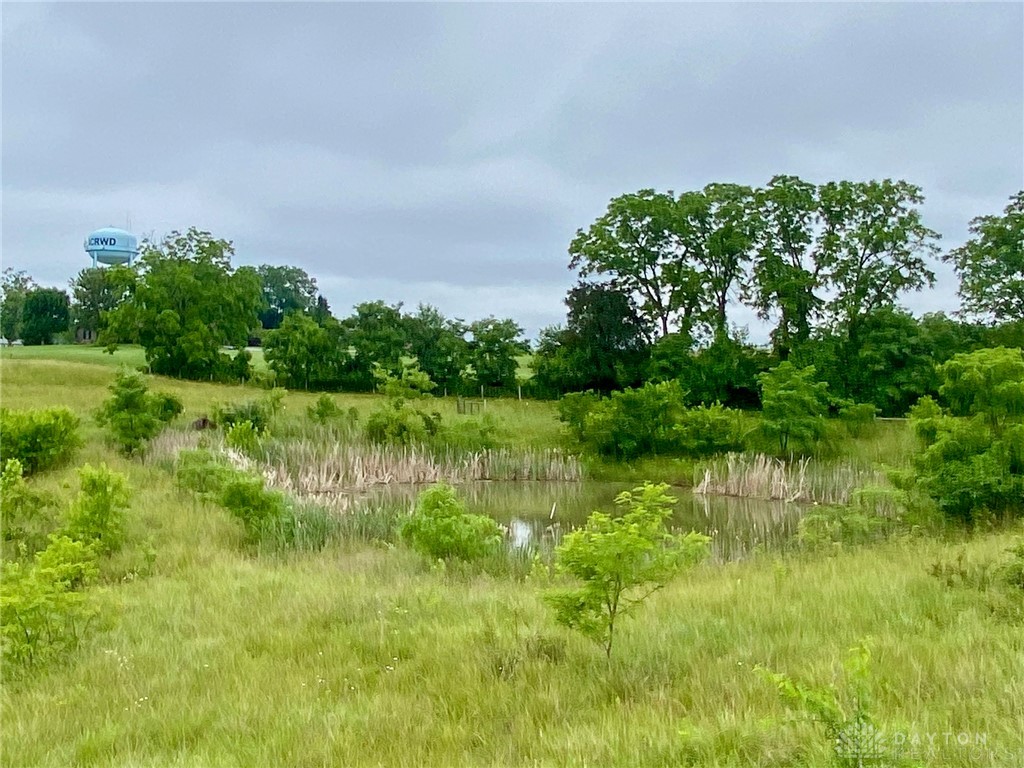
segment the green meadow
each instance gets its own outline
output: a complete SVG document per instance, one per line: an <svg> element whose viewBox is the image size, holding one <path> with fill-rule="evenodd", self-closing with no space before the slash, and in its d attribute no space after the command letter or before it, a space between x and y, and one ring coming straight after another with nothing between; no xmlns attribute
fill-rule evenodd
<svg viewBox="0 0 1024 768"><path fill-rule="evenodd" d="M107 395L118 364L139 365L142 351L127 347L110 356L89 347L6 348L0 356L0 398L5 409L66 406L81 417L84 442L71 465L33 477L29 483L65 502L77 492L77 466L102 462L127 476L132 492L126 546L102 561L99 583L87 590L97 614L73 652L23 672L5 668L2 696L3 766L822 766L856 764L806 707L790 706L763 670L780 673L846 712L866 709L876 730L872 765L1011 766L1024 763L1024 605L991 574L1023 532L1020 523L977 531L901 532L873 544L758 552L738 562L701 564L656 593L618 630L614 655L555 623L540 594L561 579L547 567L499 572L430 563L400 543L337 535L318 551L262 551L246 545L241 525L224 510L178 487L165 462L124 458L109 447L91 415ZM553 403L491 400L486 407L512 445L556 447L561 433ZM169 428L188 438L187 423L225 403L257 398L261 389L150 378L151 390L175 393L186 410ZM893 422L872 438L849 442L848 453L861 463L904 464L914 444L903 424ZM694 466L662 459L622 467L590 466L588 472L629 480L693 482ZM365 418L383 399L375 395L335 395L337 404ZM298 424L316 396L289 392L280 419ZM859 679L843 661L853 646L867 647L871 658ZM436 401L443 418L455 418L455 400Z"/></svg>

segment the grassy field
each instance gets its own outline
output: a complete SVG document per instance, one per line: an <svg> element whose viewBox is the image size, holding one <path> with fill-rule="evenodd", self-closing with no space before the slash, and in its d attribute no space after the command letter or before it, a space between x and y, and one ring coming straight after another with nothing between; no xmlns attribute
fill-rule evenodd
<svg viewBox="0 0 1024 768"><path fill-rule="evenodd" d="M885 736L883 765L895 765L900 743L905 765L1002 767L1024 764L1024 637L1019 599L981 579L939 580L928 572L937 563L954 563L961 552L963 573L977 574L1019 538L1020 527L967 538L905 538L874 546L702 567L657 594L623 630L610 663L598 647L556 626L539 596L551 578L543 572L521 580L433 567L404 548L337 541L321 552L261 556L244 548L240 527L225 512L177 490L167 471L113 454L87 416L103 399L115 371L107 364L74 357L62 348L57 360L5 349L0 367L0 397L5 408L65 404L83 416L87 442L76 463L104 461L129 476L134 493L128 546L103 566L103 584L91 589L102 618L73 655L21 678L5 673L2 696L3 766L824 766L838 764L836 750L820 727L786 708L775 689L753 670L759 664L846 698L851 694L839 663L849 647L865 641L872 650L870 711ZM559 432L551 404L493 400L487 407L515 427L518 439L554 445ZM176 392L191 419L218 403L255 397L256 389L153 379L152 388ZM31 481L66 498L76 487L73 466ZM371 396L337 396L339 404L368 412L378 401ZM313 396L289 393L286 412L297 418ZM902 439L884 432L887 458L903 452Z"/></svg>
<svg viewBox="0 0 1024 768"><path fill-rule="evenodd" d="M116 368L123 365L133 368L143 368L146 364L145 354L141 346L135 345L121 345L112 353L107 353L103 347L92 345L70 345L38 346L14 346L0 348L0 360L51 360L84 363L107 366ZM252 356L252 365L257 370L266 370L262 348L248 348Z"/></svg>

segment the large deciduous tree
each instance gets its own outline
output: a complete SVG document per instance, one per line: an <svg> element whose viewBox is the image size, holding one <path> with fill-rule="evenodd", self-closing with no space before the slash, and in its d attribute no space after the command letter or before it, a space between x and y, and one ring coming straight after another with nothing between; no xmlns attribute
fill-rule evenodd
<svg viewBox="0 0 1024 768"><path fill-rule="evenodd" d="M261 295L259 276L253 268L231 269L230 258L234 251L230 241L215 238L208 232L190 228L186 233L174 231L159 243L144 243L139 264L141 272L134 296L108 315L109 334L120 338L135 336L143 347L152 372L191 379L234 377L228 356L221 351L224 346L244 346L251 330L257 326Z"/></svg>
<svg viewBox="0 0 1024 768"><path fill-rule="evenodd" d="M27 345L51 344L55 336L68 330L70 318L70 306L68 296L64 291L53 288L36 288L26 293L22 313L22 322L21 337Z"/></svg>
<svg viewBox="0 0 1024 768"><path fill-rule="evenodd" d="M1024 320L1024 190L1012 196L1002 216L994 215L976 217L970 224L971 238L962 246L951 251L945 256L945 260L952 262L961 282L959 293L965 310L970 314L991 319L999 322Z"/></svg>
<svg viewBox="0 0 1024 768"><path fill-rule="evenodd" d="M522 339L523 329L510 319L498 319L491 317L472 323L469 327L472 337L470 343L470 362L474 372L474 378L476 385L509 390L514 389L517 383L516 374L518 366L517 357L529 350L528 344Z"/></svg>
<svg viewBox="0 0 1024 768"><path fill-rule="evenodd" d="M685 317L693 312L693 302L688 293L694 287L693 283L682 281L682 275L666 275L666 266L674 262L677 250L674 232L677 204L672 193L661 193L647 189L614 198L609 204L606 212L586 230L579 229L569 247L571 269L579 269L581 276L606 275L617 288L636 296L641 312L660 329L662 335L668 334L673 320L681 313Z"/></svg>
<svg viewBox="0 0 1024 768"><path fill-rule="evenodd" d="M459 388L468 360L468 344L465 337L467 328L461 320L446 318L435 306L420 304L416 313L404 318L408 342L408 353L416 358L420 368L443 391L455 391Z"/></svg>
<svg viewBox="0 0 1024 768"><path fill-rule="evenodd" d="M20 339L22 334L22 322L25 297L31 291L37 287L32 278L23 270L16 271L9 267L3 270L2 281L0 281L0 334L9 341Z"/></svg>
<svg viewBox="0 0 1024 768"><path fill-rule="evenodd" d="M608 284L580 283L568 292L566 299L568 310L567 328L546 329L534 359L534 366L539 386L550 393L589 390L606 393L627 386L637 386L641 383L649 351L652 328L650 322L641 316L629 295Z"/></svg>
<svg viewBox="0 0 1024 768"><path fill-rule="evenodd" d="M666 276L675 296L687 296L687 309L698 312L714 338L728 335L727 307L730 299L738 290L743 280L755 241L758 222L753 205L753 192L749 187L733 184L709 184L702 191L683 193L678 199L672 225L677 249ZM683 330L691 330L688 324Z"/></svg>
<svg viewBox="0 0 1024 768"><path fill-rule="evenodd" d="M263 302L258 316L264 329L276 329L280 326L286 314L293 312L312 313L317 305L318 291L316 281L300 268L291 266L260 265L256 271L259 276Z"/></svg>
<svg viewBox="0 0 1024 768"><path fill-rule="evenodd" d="M126 266L117 265L105 268L97 267L83 269L71 283L72 299L72 319L75 326L82 330L91 332L95 336L105 327L107 314L129 298L134 290L137 277L134 270Z"/></svg>
<svg viewBox="0 0 1024 768"><path fill-rule="evenodd" d="M757 249L747 296L762 319L777 317L776 326L772 334L773 347L781 360L786 360L793 349L807 342L811 334L813 318L823 303L816 292L820 287L820 267L815 258L818 193L815 185L793 176L778 175L774 177L765 188L756 191L757 217L759 221Z"/></svg>
<svg viewBox="0 0 1024 768"><path fill-rule="evenodd" d="M829 182L819 187L819 207L822 230L816 256L830 295L823 309L833 328L846 337L852 350L858 349L860 334L865 318L877 309L894 306L899 294L933 285L935 277L928 264L927 258L936 253L938 234L923 225L918 207L924 200L919 187L904 181L885 181L854 182Z"/></svg>
<svg viewBox="0 0 1024 768"><path fill-rule="evenodd" d="M340 328L335 320L324 326L305 315L297 312L286 315L279 328L267 332L263 345L265 358L268 365L277 375L280 382L290 388L322 390L336 388L339 384L342 370L352 357L347 347L342 345Z"/></svg>

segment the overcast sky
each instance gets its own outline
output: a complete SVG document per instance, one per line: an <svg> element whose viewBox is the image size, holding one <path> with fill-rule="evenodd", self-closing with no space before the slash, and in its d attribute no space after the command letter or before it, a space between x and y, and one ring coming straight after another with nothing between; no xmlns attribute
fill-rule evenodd
<svg viewBox="0 0 1024 768"><path fill-rule="evenodd" d="M942 234L944 249L963 241L972 216L999 212L1024 184L1024 4L501 4L103 4L19 5L2 5L2 265L29 271L40 283L63 286L89 262L81 242L94 227L127 224L143 236L196 226L235 241L237 264L292 264L311 273L339 317L364 300L435 304L448 315L471 319L512 316L533 336L540 327L564 320L563 296L573 282L566 249L575 231L601 215L611 197L646 187L684 191L715 181L763 184L779 172L815 181L902 177L924 187L926 223ZM937 290L906 298L913 310L956 309L955 278L940 267Z"/></svg>

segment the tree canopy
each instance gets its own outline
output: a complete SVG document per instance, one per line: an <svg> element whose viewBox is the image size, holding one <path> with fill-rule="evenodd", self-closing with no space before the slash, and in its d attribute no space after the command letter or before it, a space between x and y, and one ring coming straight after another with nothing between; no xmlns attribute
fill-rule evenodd
<svg viewBox="0 0 1024 768"><path fill-rule="evenodd" d="M257 326L261 297L259 277L253 268L231 269L230 258L234 251L230 241L215 238L208 232L190 228L186 233L173 232L159 243L143 243L139 264L141 272L134 295L109 314L109 333L119 338L136 338L143 347L153 372L184 378L224 378L236 374L222 348L226 346L245 347L250 331Z"/></svg>

